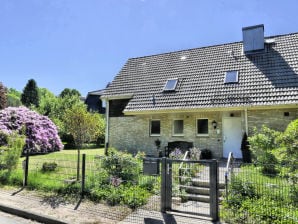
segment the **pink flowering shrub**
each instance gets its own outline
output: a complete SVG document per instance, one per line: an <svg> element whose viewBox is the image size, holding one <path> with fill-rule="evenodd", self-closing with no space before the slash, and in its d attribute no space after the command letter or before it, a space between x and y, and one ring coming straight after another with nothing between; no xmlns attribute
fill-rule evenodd
<svg viewBox="0 0 298 224"><path fill-rule="evenodd" d="M27 150L31 153L36 153L40 152L44 153L56 151L61 150L63 147L62 143L58 135L57 127L55 125L48 117L40 115L34 111L32 111L25 107L9 107L0 111L0 132L5 134L9 134L15 131L22 133L26 135L26 143L24 147L23 152ZM4 143L0 143L0 145Z"/></svg>

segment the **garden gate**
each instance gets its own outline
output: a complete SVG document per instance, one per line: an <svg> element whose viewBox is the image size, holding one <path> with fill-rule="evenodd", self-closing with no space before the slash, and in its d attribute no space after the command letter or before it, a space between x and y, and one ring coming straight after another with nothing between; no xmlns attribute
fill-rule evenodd
<svg viewBox="0 0 298 224"><path fill-rule="evenodd" d="M201 160L197 161L185 160L174 160L167 158L161 158L161 211L164 212L168 211L186 213L191 215L206 216L210 217L213 221L217 221L219 217L218 192L218 165L216 160Z"/></svg>

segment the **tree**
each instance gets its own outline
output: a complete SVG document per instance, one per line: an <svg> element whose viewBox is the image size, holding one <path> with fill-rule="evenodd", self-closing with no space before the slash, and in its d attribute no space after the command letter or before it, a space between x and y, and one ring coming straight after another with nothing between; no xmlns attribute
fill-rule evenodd
<svg viewBox="0 0 298 224"><path fill-rule="evenodd" d="M40 100L39 101L39 107L35 109L41 114L51 118L55 117L54 116L55 111L58 109L58 98L51 92L48 89L44 88L38 88Z"/></svg>
<svg viewBox="0 0 298 224"><path fill-rule="evenodd" d="M8 107L17 107L22 105L21 98L21 92L20 92L13 88L9 88L8 90L7 97L7 101Z"/></svg>
<svg viewBox="0 0 298 224"><path fill-rule="evenodd" d="M297 162L298 154L298 118L290 123L289 124L283 134L279 139L283 147L281 153L281 155L283 163L287 164L291 168L291 172L294 171L298 172L298 160ZM297 177L298 179L298 174Z"/></svg>
<svg viewBox="0 0 298 224"><path fill-rule="evenodd" d="M38 88L36 83L34 79L30 79L25 87L21 96L21 100L22 104L28 107L32 106L39 107L39 99Z"/></svg>
<svg viewBox="0 0 298 224"><path fill-rule="evenodd" d="M78 181L80 177L79 173L80 169L80 150L82 146L83 143L89 142L96 139L96 137L100 128L100 124L97 121L98 117L95 115L91 113L87 112L87 110L86 105L82 104L78 104L73 107L69 109L67 109L65 114L64 115L64 122L66 131L72 135L73 137L78 150L77 171L77 179Z"/></svg>
<svg viewBox="0 0 298 224"><path fill-rule="evenodd" d="M2 83L1 81L0 84L0 110L6 108L7 104L7 89Z"/></svg>
<svg viewBox="0 0 298 224"><path fill-rule="evenodd" d="M75 89L65 88L60 94L59 96L62 98L68 97L71 96L75 96L80 97L81 95L79 91Z"/></svg>

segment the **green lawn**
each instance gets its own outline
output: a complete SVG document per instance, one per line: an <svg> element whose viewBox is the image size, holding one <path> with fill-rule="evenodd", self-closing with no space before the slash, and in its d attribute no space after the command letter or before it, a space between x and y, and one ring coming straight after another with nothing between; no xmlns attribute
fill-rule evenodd
<svg viewBox="0 0 298 224"><path fill-rule="evenodd" d="M54 160L59 161L63 161L76 162L77 160L78 150L74 149L67 149L69 150L64 150L43 155L38 155L30 156L30 162L45 161L49 160L52 161ZM94 157L97 156L103 156L104 154L104 148L99 148L97 149L81 149L80 152L81 155L86 154L86 159L87 161L94 160Z"/></svg>
<svg viewBox="0 0 298 224"><path fill-rule="evenodd" d="M30 156L29 159L29 172L28 183L29 187L42 189L46 190L50 190L57 189L66 185L67 185L66 181L72 179L76 178L77 172L77 158L78 152L75 148L74 150L64 150L47 154ZM97 164L99 161L96 156L104 156L104 148L99 148L97 149L84 149L80 150L81 157L80 164L81 167L82 163L82 155L86 153L86 177L89 178L94 177L97 168ZM22 183L23 178L22 161L26 158L24 157L19 160L18 168L12 174L14 179L13 183L23 184ZM56 163L57 167L55 171L51 172L42 172L42 167L44 163ZM80 176L82 171L80 169Z"/></svg>

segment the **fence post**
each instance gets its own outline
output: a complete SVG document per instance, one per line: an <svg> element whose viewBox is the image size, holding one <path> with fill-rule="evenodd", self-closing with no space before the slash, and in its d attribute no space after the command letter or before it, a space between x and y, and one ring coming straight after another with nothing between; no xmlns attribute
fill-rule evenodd
<svg viewBox="0 0 298 224"><path fill-rule="evenodd" d="M218 198L218 164L216 160L214 159L213 159L210 164L210 186L210 215L212 219L214 222L218 221L219 217L219 213Z"/></svg>
<svg viewBox="0 0 298 224"><path fill-rule="evenodd" d="M166 210L166 179L166 175L167 167L166 158L164 157L162 157L161 162L161 178L160 195L160 210L161 212L165 212Z"/></svg>
<svg viewBox="0 0 298 224"><path fill-rule="evenodd" d="M168 159L167 158L166 169L166 184L165 188L166 196L166 201L165 206L166 210L171 210L172 208L172 161Z"/></svg>
<svg viewBox="0 0 298 224"><path fill-rule="evenodd" d="M28 175L29 171L28 173L29 167L29 152L27 152L26 155L26 157L24 161L23 162L24 176L23 185L24 187L27 186L28 180Z"/></svg>
<svg viewBox="0 0 298 224"><path fill-rule="evenodd" d="M225 195L228 202L228 173L226 170L225 175Z"/></svg>
<svg viewBox="0 0 298 224"><path fill-rule="evenodd" d="M85 187L85 176L86 160L86 155L85 152L82 156L82 175L81 190L81 195L82 199L84 197Z"/></svg>

